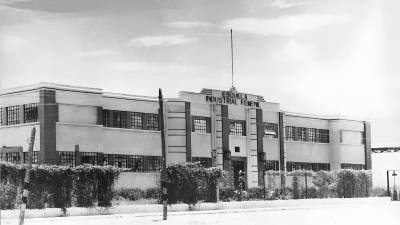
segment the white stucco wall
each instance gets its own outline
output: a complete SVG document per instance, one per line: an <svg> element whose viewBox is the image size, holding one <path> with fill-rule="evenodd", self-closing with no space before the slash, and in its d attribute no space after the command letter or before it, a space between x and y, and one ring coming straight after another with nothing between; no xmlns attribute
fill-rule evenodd
<svg viewBox="0 0 400 225"><path fill-rule="evenodd" d="M329 144L319 143L312 143L296 141L292 141L286 140L286 145L287 161L302 162L326 163L330 163L329 162L330 153Z"/></svg>
<svg viewBox="0 0 400 225"><path fill-rule="evenodd" d="M90 125L86 125L72 124L57 122L56 125L57 134L56 137L56 141L57 151L75 151L75 145L79 145L79 150L83 152L103 152L103 130L102 126Z"/></svg>
<svg viewBox="0 0 400 225"><path fill-rule="evenodd" d="M70 123L83 124L87 124L96 125L97 121L97 107L93 106L70 105L62 104L58 104L59 120L59 122Z"/></svg>
<svg viewBox="0 0 400 225"><path fill-rule="evenodd" d="M192 157L211 157L211 134L203 133L198 133L192 132L191 136L192 144Z"/></svg>
<svg viewBox="0 0 400 225"><path fill-rule="evenodd" d="M29 91L25 92L12 94L2 95L0 97L0 107L6 107L10 106L27 104L34 103L39 103L39 91Z"/></svg>
<svg viewBox="0 0 400 225"><path fill-rule="evenodd" d="M23 147L23 151L28 151L28 147L29 145L28 141L30 137L33 126L36 130L35 138L34 151L40 151L40 128L39 123L32 123L30 124L24 124L8 126L0 126L0 146L13 147L21 146Z"/></svg>
<svg viewBox="0 0 400 225"><path fill-rule="evenodd" d="M139 189L155 188L159 187L160 179L160 175L157 173L142 173L128 172L124 172L122 173L121 173L117 181L115 182L114 189L125 188L141 188Z"/></svg>

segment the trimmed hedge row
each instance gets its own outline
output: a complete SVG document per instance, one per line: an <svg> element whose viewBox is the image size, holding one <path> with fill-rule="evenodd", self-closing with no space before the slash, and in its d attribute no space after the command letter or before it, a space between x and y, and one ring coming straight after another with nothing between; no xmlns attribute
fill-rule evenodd
<svg viewBox="0 0 400 225"><path fill-rule="evenodd" d="M120 170L114 167L108 166L94 166L88 165L73 167L69 167L53 165L33 165L30 175L30 182L28 199L27 204L28 208L42 209L48 207L62 208L64 210L68 207L72 206L83 207L91 207L96 205L100 206L109 207L113 198L113 187L115 180L119 176ZM26 165L18 165L0 162L1 175L0 178L0 207L9 209L13 208L20 203L24 177L25 177Z"/></svg>

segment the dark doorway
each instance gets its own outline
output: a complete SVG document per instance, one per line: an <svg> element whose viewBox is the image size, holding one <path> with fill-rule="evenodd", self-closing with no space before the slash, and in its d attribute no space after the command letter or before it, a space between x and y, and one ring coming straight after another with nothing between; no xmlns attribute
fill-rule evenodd
<svg viewBox="0 0 400 225"><path fill-rule="evenodd" d="M246 173L245 166L245 162L243 161L236 161L232 160L231 163L232 163L232 167L234 182L235 189L238 189L239 187L239 183L240 171L244 172L245 175ZM245 187L245 183L244 182L243 187Z"/></svg>

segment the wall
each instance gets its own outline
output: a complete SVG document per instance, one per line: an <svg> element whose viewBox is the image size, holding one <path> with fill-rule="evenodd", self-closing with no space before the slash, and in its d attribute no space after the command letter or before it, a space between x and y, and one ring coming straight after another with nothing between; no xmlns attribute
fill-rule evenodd
<svg viewBox="0 0 400 225"><path fill-rule="evenodd" d="M58 105L59 117L59 122L71 123L82 124L88 124L95 125L97 121L97 107L93 106L70 105L68 105L64 104L60 104Z"/></svg>
<svg viewBox="0 0 400 225"><path fill-rule="evenodd" d="M292 141L286 140L286 147L287 161L302 162L328 163L329 163L330 159L330 148L329 144L319 143L312 143L296 141Z"/></svg>
<svg viewBox="0 0 400 225"><path fill-rule="evenodd" d="M160 176L158 173L140 173L128 172L124 172L122 173L121 173L118 179L115 183L114 189L125 188L135 188L144 189L142 190L149 188L159 188Z"/></svg>
<svg viewBox="0 0 400 225"><path fill-rule="evenodd" d="M271 139L267 138L263 138L263 143L264 151L266 154L266 159L269 160L278 160L280 159L279 139L277 138Z"/></svg>
<svg viewBox="0 0 400 225"><path fill-rule="evenodd" d="M247 157L247 151L246 140L246 136L242 136L230 135L229 138L229 148L231 152L231 156ZM236 146L240 147L240 151L239 153L235 152L235 146Z"/></svg>
<svg viewBox="0 0 400 225"><path fill-rule="evenodd" d="M39 103L39 91L29 91L27 92L19 93L4 95L0 95L0 107L6 107L10 106L27 104L34 103Z"/></svg>
<svg viewBox="0 0 400 225"><path fill-rule="evenodd" d="M56 125L57 134L56 141L57 151L75 151L75 145L79 145L79 150L83 152L103 152L103 130L102 126L90 125L69 124L65 123L57 122Z"/></svg>
<svg viewBox="0 0 400 225"><path fill-rule="evenodd" d="M192 157L211 157L211 134L202 133L198 133L192 132Z"/></svg>
<svg viewBox="0 0 400 225"><path fill-rule="evenodd" d="M29 147L28 141L30 137L32 128L35 127L36 129L34 151L40 151L40 134L39 123L32 123L28 124L24 124L8 126L0 126L0 146L12 147L17 146L21 146L23 147L23 151L28 151L28 145Z"/></svg>
<svg viewBox="0 0 400 225"><path fill-rule="evenodd" d="M146 131L126 129L112 128L103 128L103 145L104 153L113 154L121 154L140 155L157 156L161 156L161 136L159 131Z"/></svg>

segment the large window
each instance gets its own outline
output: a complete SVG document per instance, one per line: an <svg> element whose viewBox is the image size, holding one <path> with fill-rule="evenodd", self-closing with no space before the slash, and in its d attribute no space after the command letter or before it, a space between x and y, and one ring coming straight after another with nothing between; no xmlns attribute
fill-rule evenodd
<svg viewBox="0 0 400 225"><path fill-rule="evenodd" d="M4 109L0 108L0 127L3 123L2 119L3 121L3 110Z"/></svg>
<svg viewBox="0 0 400 225"><path fill-rule="evenodd" d="M364 164L356 164L342 163L341 165L341 169L351 169L358 170L362 170L366 167L365 166Z"/></svg>
<svg viewBox="0 0 400 225"><path fill-rule="evenodd" d="M272 123L264 123L264 137L269 138L278 138L278 124Z"/></svg>
<svg viewBox="0 0 400 225"><path fill-rule="evenodd" d="M130 113L131 121L131 128L134 129L142 130L143 128L143 114L139 112L132 112Z"/></svg>
<svg viewBox="0 0 400 225"><path fill-rule="evenodd" d="M230 120L230 135L245 136L246 136L246 131L245 129L246 123L245 121L237 120Z"/></svg>
<svg viewBox="0 0 400 225"><path fill-rule="evenodd" d="M125 128L126 126L126 112L124 111L113 111L113 127L120 128Z"/></svg>
<svg viewBox="0 0 400 225"><path fill-rule="evenodd" d="M296 130L296 135L295 140L298 141L303 141L303 142L307 141L306 134L307 136L307 129L303 127L298 127Z"/></svg>
<svg viewBox="0 0 400 225"><path fill-rule="evenodd" d="M103 126L108 127L112 127L111 120L111 110L103 110Z"/></svg>
<svg viewBox="0 0 400 225"><path fill-rule="evenodd" d="M307 130L308 140L306 141L312 142L316 142L316 129L314 128L307 128Z"/></svg>
<svg viewBox="0 0 400 225"><path fill-rule="evenodd" d="M11 106L6 108L7 114L7 125L13 125L18 124L20 123L19 118L20 108L17 104L17 106Z"/></svg>
<svg viewBox="0 0 400 225"><path fill-rule="evenodd" d="M159 123L158 114L147 114L147 119L146 123L147 125L147 129L150 130L158 131L159 129Z"/></svg>
<svg viewBox="0 0 400 225"><path fill-rule="evenodd" d="M32 158L32 163L34 164L38 164L39 160L39 152L37 151L33 151ZM28 163L28 152L24 152L23 154L24 158L23 163L26 164Z"/></svg>
<svg viewBox="0 0 400 225"><path fill-rule="evenodd" d="M206 117L196 116L192 116L192 132L205 133L209 133L211 132L210 125L210 118Z"/></svg>
<svg viewBox="0 0 400 225"><path fill-rule="evenodd" d="M144 160L143 156L135 155L131 156L129 157L131 157L132 165L131 164L132 171L138 172L142 172L146 171L144 169Z"/></svg>
<svg viewBox="0 0 400 225"><path fill-rule="evenodd" d="M99 164L98 160L99 162L98 156L96 152L80 152L81 160L82 164L86 164L99 165Z"/></svg>
<svg viewBox="0 0 400 225"><path fill-rule="evenodd" d="M286 126L285 129L285 139L288 140L294 140L295 132L295 127L291 126Z"/></svg>
<svg viewBox="0 0 400 225"><path fill-rule="evenodd" d="M19 152L11 152L9 153L4 153L0 154L1 156L1 161L9 162L10 163L17 164L21 163L21 157Z"/></svg>
<svg viewBox="0 0 400 225"><path fill-rule="evenodd" d="M269 170L279 171L279 161L273 160L267 160L266 163L266 168L264 168L268 171Z"/></svg>
<svg viewBox="0 0 400 225"><path fill-rule="evenodd" d="M152 172L156 171L161 168L162 162L161 157L155 156L148 156L146 157L147 159L147 167L146 171L148 172Z"/></svg>
<svg viewBox="0 0 400 225"><path fill-rule="evenodd" d="M61 165L66 166L75 166L75 152L59 152Z"/></svg>
<svg viewBox="0 0 400 225"><path fill-rule="evenodd" d="M329 130L319 129L318 132L319 135L318 142L323 143L329 143Z"/></svg>
<svg viewBox="0 0 400 225"><path fill-rule="evenodd" d="M296 170L307 170L318 171L323 170L327 171L330 170L330 164L328 163L318 163L300 162L288 162L286 163L287 171L290 172Z"/></svg>
<svg viewBox="0 0 400 225"><path fill-rule="evenodd" d="M37 122L38 120L38 105L35 103L31 103L33 104L27 104L23 105L24 109L24 123L30 123Z"/></svg>

